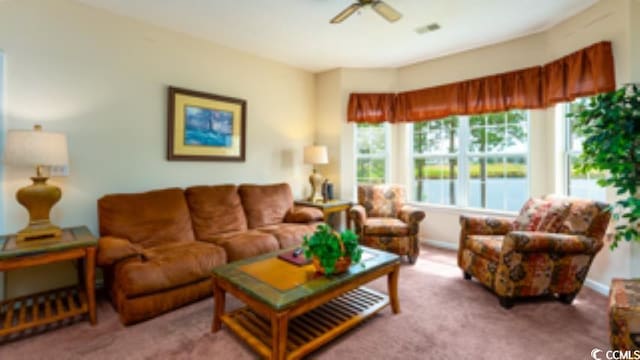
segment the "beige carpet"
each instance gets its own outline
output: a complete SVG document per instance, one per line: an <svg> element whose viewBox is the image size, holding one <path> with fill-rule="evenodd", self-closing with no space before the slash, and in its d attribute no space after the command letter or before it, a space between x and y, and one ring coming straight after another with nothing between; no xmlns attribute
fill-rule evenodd
<svg viewBox="0 0 640 360"><path fill-rule="evenodd" d="M388 308L360 326L345 334L309 357L323 359L588 359L594 347L607 348L608 333L605 297L589 289L583 289L571 307L555 301L541 301L518 303L511 311L500 308L496 297L477 283L463 280L460 271L455 265L455 253L431 248L424 248L416 266L402 266L400 278L401 314L393 316ZM99 324L93 328L86 322L80 322L51 331L9 342L0 345L0 359L212 359L254 359L256 355L226 329L214 335L210 332L213 304L212 299L207 299L135 326L124 327L118 322L117 315L105 299L100 299L98 313ZM386 286L386 281L380 279L371 286L383 291ZM241 305L236 299L228 299L228 310Z"/></svg>

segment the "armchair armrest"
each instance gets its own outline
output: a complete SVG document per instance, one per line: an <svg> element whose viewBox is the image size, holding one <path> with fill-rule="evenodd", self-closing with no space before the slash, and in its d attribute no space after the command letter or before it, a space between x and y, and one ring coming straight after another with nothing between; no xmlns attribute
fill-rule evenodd
<svg viewBox="0 0 640 360"><path fill-rule="evenodd" d="M595 254L602 248L603 243L591 237L580 235L524 231L514 231L507 234L504 239L501 252L506 253L512 251L526 253L537 252L563 254Z"/></svg>
<svg viewBox="0 0 640 360"><path fill-rule="evenodd" d="M421 222L426 216L425 212L423 211L408 205L404 205L401 209L398 215L399 219L408 224L417 224Z"/></svg>
<svg viewBox="0 0 640 360"><path fill-rule="evenodd" d="M285 216L284 222L291 223L307 223L315 221L322 221L324 217L323 212L319 209L313 207L301 206L295 206L289 210Z"/></svg>
<svg viewBox="0 0 640 360"><path fill-rule="evenodd" d="M486 217L476 216L476 217L461 215L460 217L461 233L467 235L505 235L512 230L512 226L513 220L507 218L493 217Z"/></svg>
<svg viewBox="0 0 640 360"><path fill-rule="evenodd" d="M357 232L361 232L358 230L362 229L366 221L367 217L366 211L364 207L361 205L356 205L352 206L349 212L350 217L354 222L355 227L357 231Z"/></svg>
<svg viewBox="0 0 640 360"><path fill-rule="evenodd" d="M100 266L110 266L123 259L135 256L139 256L144 259L146 259L145 252L140 246L136 245L125 239L110 236L100 237L98 242L97 259L97 264Z"/></svg>

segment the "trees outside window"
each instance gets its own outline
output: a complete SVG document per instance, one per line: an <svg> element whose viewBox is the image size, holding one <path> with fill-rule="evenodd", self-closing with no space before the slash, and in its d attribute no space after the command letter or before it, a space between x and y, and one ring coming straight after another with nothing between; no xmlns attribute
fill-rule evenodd
<svg viewBox="0 0 640 360"><path fill-rule="evenodd" d="M517 211L527 199L529 193L528 188L528 115L526 111L515 110L493 114L450 117L439 120L415 123L412 130L413 150L413 200L423 202L500 210Z"/></svg>
<svg viewBox="0 0 640 360"><path fill-rule="evenodd" d="M378 184L387 182L388 172L389 126L385 123L381 124L357 124L355 129L356 147L356 174L357 184Z"/></svg>
<svg viewBox="0 0 640 360"><path fill-rule="evenodd" d="M565 152L566 191L567 195L583 198L604 201L606 200L606 189L597 184L598 180L604 178L604 173L592 170L585 173L580 170L577 161L576 161L582 152L582 144L585 136L580 135L576 125L575 119L565 116L565 127L566 131ZM584 110L589 100L588 98L580 98L564 105L565 109L564 113L572 113L577 114Z"/></svg>

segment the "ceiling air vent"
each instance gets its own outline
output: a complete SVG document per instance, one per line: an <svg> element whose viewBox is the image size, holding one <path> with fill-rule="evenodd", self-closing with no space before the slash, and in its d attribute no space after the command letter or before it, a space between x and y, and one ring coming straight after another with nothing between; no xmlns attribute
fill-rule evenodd
<svg viewBox="0 0 640 360"><path fill-rule="evenodd" d="M432 32L437 30L441 28L439 24L437 23L433 23L419 27L415 29L416 33L420 34L424 34L428 32Z"/></svg>

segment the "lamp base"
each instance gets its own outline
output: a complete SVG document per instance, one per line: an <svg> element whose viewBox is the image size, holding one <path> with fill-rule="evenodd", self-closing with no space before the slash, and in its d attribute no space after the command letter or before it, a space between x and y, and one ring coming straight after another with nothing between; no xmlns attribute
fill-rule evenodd
<svg viewBox="0 0 640 360"><path fill-rule="evenodd" d="M323 202L323 197L321 191L324 178L321 174L317 173L314 168L313 173L309 176L309 181L311 185L312 192L308 200L309 202L319 203Z"/></svg>
<svg viewBox="0 0 640 360"><path fill-rule="evenodd" d="M17 233L17 241L25 241L58 237L62 235L61 229L50 222L49 215L51 208L58 202L61 197L61 191L59 187L47 184L47 177L37 176L31 178L34 184L19 189L16 195L17 201L26 208L29 213L29 225Z"/></svg>
<svg viewBox="0 0 640 360"><path fill-rule="evenodd" d="M61 237L62 233L62 229L59 227L48 222L38 224L34 223L30 223L28 226L21 230L16 233L16 240L19 242L23 241L44 240L49 240L52 238L57 238Z"/></svg>

